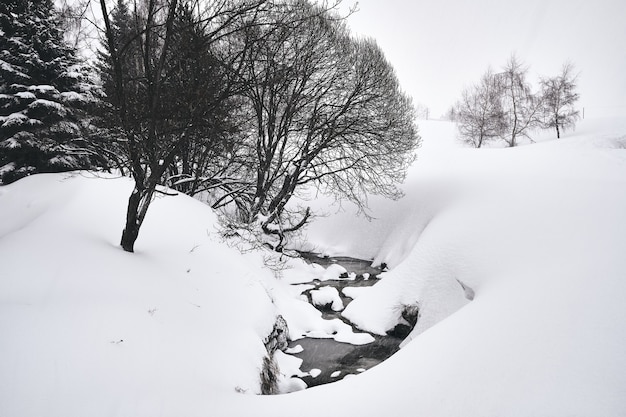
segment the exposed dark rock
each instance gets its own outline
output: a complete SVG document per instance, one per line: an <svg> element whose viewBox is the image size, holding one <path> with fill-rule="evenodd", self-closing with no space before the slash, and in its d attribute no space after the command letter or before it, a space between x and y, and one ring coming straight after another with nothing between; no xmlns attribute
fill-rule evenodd
<svg viewBox="0 0 626 417"><path fill-rule="evenodd" d="M265 356L263 362L260 378L261 382L261 394L266 395L271 395L278 394L278 378L280 370L273 357Z"/></svg>
<svg viewBox="0 0 626 417"><path fill-rule="evenodd" d="M401 314L402 318L408 322L412 329L416 325L419 315L419 308L417 304L413 305L405 305Z"/></svg>
<svg viewBox="0 0 626 417"><path fill-rule="evenodd" d="M280 369L274 359L274 353L278 350L285 351L288 346L288 337L289 331L287 323L281 315L278 315L271 333L264 339L264 344L268 355L264 357L260 376L261 386L261 394L268 395L278 394L278 380Z"/></svg>
<svg viewBox="0 0 626 417"><path fill-rule="evenodd" d="M392 330L387 331L387 334L390 336L396 337L401 339L405 339L411 332L412 331L412 327L402 323L401 323L395 326Z"/></svg>
<svg viewBox="0 0 626 417"><path fill-rule="evenodd" d="M415 326L418 320L419 314L419 308L416 303L415 305L404 305L401 314L402 322L397 324L393 329L387 332L388 335L396 337L403 339L407 337L411 332Z"/></svg>
<svg viewBox="0 0 626 417"><path fill-rule="evenodd" d="M288 335L289 331L287 323L284 318L280 315L278 315L272 331L266 338L264 342L266 349L270 357L278 350L284 351L288 346Z"/></svg>

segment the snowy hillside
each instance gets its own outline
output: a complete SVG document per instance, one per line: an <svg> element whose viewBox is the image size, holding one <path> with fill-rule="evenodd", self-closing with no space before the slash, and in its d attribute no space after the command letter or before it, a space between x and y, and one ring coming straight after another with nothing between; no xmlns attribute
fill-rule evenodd
<svg viewBox="0 0 626 417"><path fill-rule="evenodd" d="M245 264L240 254L227 248L213 236L216 218L203 204L181 196L158 199L151 211L136 254L124 253L118 246L121 225L124 219L125 197L133 187L128 179L97 178L86 175L36 175L0 189L0 251L1 255L0 326L2 337L0 344L0 416L50 415L154 415L155 410L176 407L194 397L202 398L204 392L219 393L237 386L244 390L257 390L258 380L250 370L259 364L265 352L262 339L272 328L275 311L257 276L265 272ZM237 361L220 361L223 351L228 351ZM259 312L250 316L249 309Z"/></svg>
<svg viewBox="0 0 626 417"><path fill-rule="evenodd" d="M364 344L368 336L342 327L328 327L287 284L302 276L326 273L299 263L277 280L256 253L241 254L218 237L216 216L204 205L184 196L161 197L151 206L133 255L118 248L131 181L123 178L99 178L91 174L35 175L0 189L0 416L310 416L328 413L340 415L507 416L626 416L626 303L626 125L623 120L585 121L564 138L511 149L467 149L456 144L453 124L435 121L420 124L424 145L404 187L406 197L397 202L371 198L371 222L356 216L349 204L340 211L323 197L312 203L329 214L310 226L299 247L368 258L391 267L381 282L359 295L343 314L365 330L381 334L398 323L403 306L418 304L421 314L416 327L401 351L374 369L340 382L281 396L259 396L259 373L265 350L263 343L279 313L287 319L292 338L308 332Z"/></svg>

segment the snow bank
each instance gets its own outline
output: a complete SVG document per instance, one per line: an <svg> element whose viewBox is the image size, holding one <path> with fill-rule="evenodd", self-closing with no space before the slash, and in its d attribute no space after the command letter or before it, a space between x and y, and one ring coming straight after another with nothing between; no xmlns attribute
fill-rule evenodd
<svg viewBox="0 0 626 417"><path fill-rule="evenodd" d="M125 202L132 188L130 180L65 174L32 176L0 189L0 372L0 416L62 416L157 415L166 410L181 410L181 404L197 402L199 398L258 391L260 366L265 350L262 341L271 331L276 310L258 277L268 273L224 245L214 234L215 216L202 204L183 196L157 198L150 208L133 255L123 252L118 245L125 212Z"/></svg>
<svg viewBox="0 0 626 417"><path fill-rule="evenodd" d="M351 298L354 299L368 292L371 288L372 287L345 287L342 289L342 293L346 296Z"/></svg>
<svg viewBox="0 0 626 417"><path fill-rule="evenodd" d="M334 264L330 265L326 268L316 263L308 264L298 257L293 259L284 260L284 270L280 271L281 281L292 284L307 283L317 280L322 281L342 279L342 275L349 273L342 265ZM355 280L356 276L355 274L349 274L347 279Z"/></svg>
<svg viewBox="0 0 626 417"><path fill-rule="evenodd" d="M284 394L306 389L307 385L300 377L308 375L300 370L303 361L297 357L283 353L283 352L279 350L274 353L274 358L280 369L280 374L278 378L278 389L280 393Z"/></svg>
<svg viewBox="0 0 626 417"><path fill-rule="evenodd" d="M377 411L434 416L534 416L597 415L618 416L626 414L626 360L622 352L626 343L625 308L626 286L626 192L626 126L619 121L609 126L594 125L589 131L582 122L580 131L565 138L513 149L430 149L426 153L430 158L422 169L417 162L405 188L408 201L417 201L420 212L394 213L395 223L383 214L381 220L392 225L384 236L371 236L371 255L394 266L377 285L354 300L342 314L366 329L381 334L399 322L403 305L419 305L419 322L400 352L376 368L339 385L336 392L327 387L306 394L310 401L357 392L365 399L380 394L373 386L389 386L378 402L353 405L352 414L374 415L375 404L386 404ZM435 135L427 138L426 144L442 137L446 128L433 122L422 131ZM324 240L324 225L310 234ZM473 289L474 299L470 302L463 287ZM341 237L348 239L353 223ZM445 164L445 171L434 163Z"/></svg>

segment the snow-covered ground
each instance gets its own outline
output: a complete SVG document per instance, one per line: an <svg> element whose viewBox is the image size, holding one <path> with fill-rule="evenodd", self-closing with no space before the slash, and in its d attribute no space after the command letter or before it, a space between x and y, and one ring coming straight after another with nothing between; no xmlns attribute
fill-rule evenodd
<svg viewBox="0 0 626 417"><path fill-rule="evenodd" d="M301 288L288 285L338 275L338 269L313 268L292 262L279 280L263 265L263 254L241 254L218 237L215 215L205 206L184 196L158 198L150 208L134 254L124 253L118 246L130 182L122 178L99 178L90 174L36 175L0 189L0 416L310 416L329 413L333 415L514 416L626 416L626 255L626 124L623 119L584 120L561 140L547 140L513 149L468 149L456 144L453 124L433 120L419 124L424 144L404 186L406 197L394 202L371 198L372 222L356 216L349 203L340 211L323 197L311 203L325 212L307 231L300 246L324 252L370 258L390 266L382 281L360 293L342 314L370 332L383 333L398 323L404 305L419 305L419 323L399 353L373 369L340 382L280 396L257 396L264 337L270 332L278 313L287 319L292 339L312 335L365 344L371 336L352 332L348 325L325 322L314 308L299 298ZM298 388L297 380L284 380L282 385Z"/></svg>

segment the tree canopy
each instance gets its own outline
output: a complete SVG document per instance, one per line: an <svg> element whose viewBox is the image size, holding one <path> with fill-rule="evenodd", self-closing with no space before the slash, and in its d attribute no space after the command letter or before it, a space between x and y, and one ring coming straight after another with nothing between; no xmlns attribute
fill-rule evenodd
<svg viewBox="0 0 626 417"><path fill-rule="evenodd" d="M351 36L345 22L331 12L303 0L285 4L268 14L265 26L254 26L244 32L247 40L255 45L243 68L242 77L245 85L243 94L250 107L253 123L252 146L254 150L253 169L250 173L253 185L245 197L243 219L249 222L260 221L265 232L280 234L302 226L310 213L305 208L298 217L284 211L287 204L300 188L314 186L351 200L361 207L365 207L368 192L397 198L400 194L396 185L403 180L406 168L414 158L414 151L419 144L412 101L401 90L393 69L376 43L370 39L357 39Z"/></svg>
<svg viewBox="0 0 626 417"><path fill-rule="evenodd" d="M374 40L353 38L343 20L324 5L301 0L279 2L222 0L206 4L191 0L147 1L135 3L132 10L121 0L110 11L105 0L101 0L106 39L100 67L109 104L115 109L114 126L125 138L125 158L135 182L121 245L130 252L157 185L165 183L190 194L211 190L214 206L235 203L239 220L249 224L259 223L266 233L282 235L304 225L310 214L308 210L295 217L284 210L299 188L310 185L324 188L365 207L367 192L398 198L397 183L401 181L419 143L411 101L401 90L393 70Z"/></svg>

